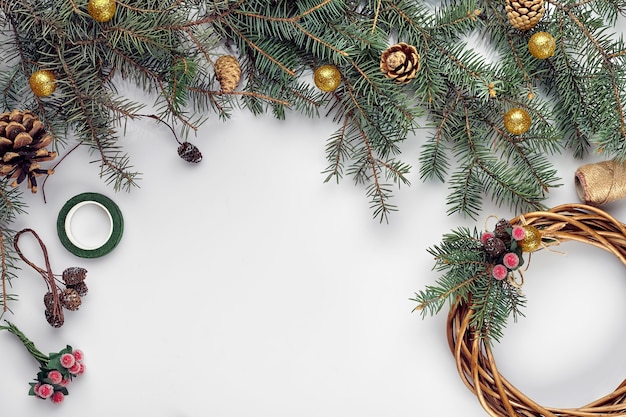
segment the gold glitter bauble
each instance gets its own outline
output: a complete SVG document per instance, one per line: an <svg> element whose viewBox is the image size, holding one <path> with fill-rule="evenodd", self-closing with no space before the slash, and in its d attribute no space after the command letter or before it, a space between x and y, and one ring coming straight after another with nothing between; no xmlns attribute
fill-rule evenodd
<svg viewBox="0 0 626 417"><path fill-rule="evenodd" d="M93 19L99 22L107 22L111 20L115 14L116 8L116 0L88 0L88 12Z"/></svg>
<svg viewBox="0 0 626 417"><path fill-rule="evenodd" d="M525 231L525 237L518 243L523 252L532 252L538 249L541 245L541 234L540 230L533 226L526 225L521 227L523 227Z"/></svg>
<svg viewBox="0 0 626 417"><path fill-rule="evenodd" d="M315 70L314 75L314 81L316 86L323 91L327 92L331 92L337 89L341 82L341 74L335 65L322 65Z"/></svg>
<svg viewBox="0 0 626 417"><path fill-rule="evenodd" d="M32 74L29 80L30 87L34 94L40 97L46 97L51 95L55 91L56 87L56 78L53 72L48 70L38 70Z"/></svg>
<svg viewBox="0 0 626 417"><path fill-rule="evenodd" d="M545 59L553 56L556 48L556 43L553 37L550 33L544 32L537 32L531 36L528 42L528 47L529 51L535 58L540 59Z"/></svg>
<svg viewBox="0 0 626 417"><path fill-rule="evenodd" d="M504 126L509 133L516 135L520 135L528 131L531 125L531 119L529 113L525 110L521 108L513 108L506 113L504 117Z"/></svg>

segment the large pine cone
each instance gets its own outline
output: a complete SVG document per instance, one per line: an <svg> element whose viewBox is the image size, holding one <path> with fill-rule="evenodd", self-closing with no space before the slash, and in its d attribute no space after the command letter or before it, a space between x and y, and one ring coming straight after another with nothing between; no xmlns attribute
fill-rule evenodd
<svg viewBox="0 0 626 417"><path fill-rule="evenodd" d="M514 28L525 31L530 29L537 25L543 16L545 11L544 4L544 0L507 0L505 8L509 21Z"/></svg>
<svg viewBox="0 0 626 417"><path fill-rule="evenodd" d="M380 70L384 73L386 77L391 79L399 83L407 83L416 77L416 74L420 67L420 57L415 47L402 42L390 47L382 53L380 63Z"/></svg>
<svg viewBox="0 0 626 417"><path fill-rule="evenodd" d="M236 58L230 55L222 55L215 63L214 69L217 79L220 83L222 91L227 93L235 90L239 83L241 76L241 69L239 63Z"/></svg>
<svg viewBox="0 0 626 417"><path fill-rule="evenodd" d="M27 179L29 187L34 194L37 190L37 184L36 177L45 174L52 174L54 170L42 169L40 163L54 159L58 154L45 148L53 142L53 136L47 134L43 124L36 115L29 111L14 110L0 114L0 174L15 179L11 186L15 187Z"/></svg>

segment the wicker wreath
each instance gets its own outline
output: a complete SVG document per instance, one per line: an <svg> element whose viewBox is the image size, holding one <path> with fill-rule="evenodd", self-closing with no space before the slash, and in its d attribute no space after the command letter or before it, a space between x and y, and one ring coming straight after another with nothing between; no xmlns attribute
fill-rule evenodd
<svg viewBox="0 0 626 417"><path fill-rule="evenodd" d="M496 417L540 416L544 417L565 416L589 417L606 416L626 416L626 379L614 391L580 408L560 408L546 407L538 404L515 387L499 373L492 352L489 334L480 331L474 317L477 311L472 292L462 294L445 294L453 298L447 321L447 334L449 346L455 358L458 371L464 383L477 397L480 403L489 415ZM509 229L521 226L533 227L540 231L542 245L558 244L567 241L577 241L599 247L615 255L626 266L626 226L605 212L595 207L579 204L567 204L545 211L532 212L517 217L509 221ZM420 293L416 300L422 303L417 309L431 308L431 312L436 312L441 306L426 305L434 300L433 294L440 294L443 289L439 288L435 293L427 291ZM439 247L438 255L443 256L450 246ZM483 278L489 274L491 266L484 268ZM465 243L459 246L465 250L472 247ZM478 235L479 243L484 246L484 240ZM487 256L489 263L494 264L493 259Z"/></svg>

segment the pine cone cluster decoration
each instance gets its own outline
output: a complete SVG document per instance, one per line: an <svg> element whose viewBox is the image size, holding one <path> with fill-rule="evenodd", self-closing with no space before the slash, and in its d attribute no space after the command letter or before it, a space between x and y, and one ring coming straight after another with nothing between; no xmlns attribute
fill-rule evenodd
<svg viewBox="0 0 626 417"><path fill-rule="evenodd" d="M53 142L53 137L47 133L43 124L36 115L29 111L14 110L0 114L0 175L16 179L11 184L12 188L17 186L27 179L29 187L33 193L37 192L37 184L36 177L45 174L51 175L54 171L41 168L40 162L53 160L58 154L45 148Z"/></svg>
<svg viewBox="0 0 626 417"><path fill-rule="evenodd" d="M241 69L238 60L234 57L230 55L223 55L216 60L214 68L216 77L220 84L222 91L228 93L234 91L238 86L241 76Z"/></svg>
<svg viewBox="0 0 626 417"><path fill-rule="evenodd" d="M415 78L420 66L420 57L415 47L402 42L390 47L382 53L380 63L380 70L384 73L386 77L391 79L398 83L405 84Z"/></svg>
<svg viewBox="0 0 626 417"><path fill-rule="evenodd" d="M544 4L544 0L506 0L506 4L505 8L509 21L514 28L525 31L530 29L537 25L543 16L545 11Z"/></svg>
<svg viewBox="0 0 626 417"><path fill-rule="evenodd" d="M58 288L55 283L53 288L44 295L45 317L48 322L52 327L59 328L64 324L64 317L63 308L72 311L78 310L82 303L82 297L86 295L88 291L85 281L87 270L80 267L71 267L64 270L62 274L62 279L65 284L66 288L62 289Z"/></svg>

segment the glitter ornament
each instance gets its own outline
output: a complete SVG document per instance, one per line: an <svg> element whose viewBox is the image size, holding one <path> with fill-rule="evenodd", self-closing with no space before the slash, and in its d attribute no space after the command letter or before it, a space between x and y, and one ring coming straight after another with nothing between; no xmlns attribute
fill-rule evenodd
<svg viewBox="0 0 626 417"><path fill-rule="evenodd" d="M504 117L504 126L507 131L512 134L516 135L520 135L526 132L530 129L531 123L531 119L529 113L525 110L521 108L513 108L506 113Z"/></svg>
<svg viewBox="0 0 626 417"><path fill-rule="evenodd" d="M541 234L540 230L533 226L527 225L522 226L525 230L525 234L524 238L520 241L518 243L523 252L532 252L538 249L541 245Z"/></svg>
<svg viewBox="0 0 626 417"><path fill-rule="evenodd" d="M327 92L331 92L337 89L341 82L341 74L335 65L322 65L315 70L314 75L314 81L316 86L321 90Z"/></svg>
<svg viewBox="0 0 626 417"><path fill-rule="evenodd" d="M107 22L111 20L115 14L116 10L116 0L88 0L88 12L91 17L95 20L99 22Z"/></svg>
<svg viewBox="0 0 626 417"><path fill-rule="evenodd" d="M556 43L553 37L550 33L544 32L537 32L531 36L528 42L528 49L532 56L538 59L546 59L553 56L556 48Z"/></svg>
<svg viewBox="0 0 626 417"><path fill-rule="evenodd" d="M56 77L52 71L46 70L39 70L34 72L31 76L29 80L30 87L34 94L40 97L47 97L51 95L56 89Z"/></svg>

